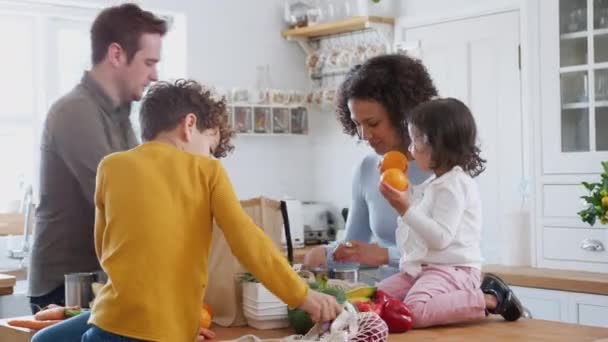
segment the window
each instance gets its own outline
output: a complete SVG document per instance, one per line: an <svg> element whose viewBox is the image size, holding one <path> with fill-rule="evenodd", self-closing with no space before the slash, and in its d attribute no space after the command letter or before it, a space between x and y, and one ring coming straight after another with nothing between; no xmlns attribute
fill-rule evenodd
<svg viewBox="0 0 608 342"><path fill-rule="evenodd" d="M49 107L53 102L73 88L79 81L84 71L91 68L89 30L93 19L100 9L85 5L81 7L30 1L22 3L0 1L0 39L6 44L0 57L0 74L4 82L0 82L0 95L2 99L0 109L0 211L15 210L23 188L30 183L37 189L41 129ZM163 13L164 17L169 20L171 28L164 40L162 60L158 67L160 79L186 77L186 30L185 15L175 13L169 14ZM132 119L138 136L139 128L136 112L140 104L134 103Z"/></svg>

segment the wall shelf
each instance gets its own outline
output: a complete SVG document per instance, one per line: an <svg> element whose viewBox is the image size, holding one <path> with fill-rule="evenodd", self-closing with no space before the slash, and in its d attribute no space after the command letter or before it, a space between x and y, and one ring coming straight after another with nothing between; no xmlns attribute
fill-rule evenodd
<svg viewBox="0 0 608 342"><path fill-rule="evenodd" d="M371 27L375 24L387 24L392 26L394 23L394 19L386 17L366 16L358 16L337 21L322 23L311 26L287 30L282 32L283 37L288 39L303 38L312 38L349 32L366 29Z"/></svg>
<svg viewBox="0 0 608 342"><path fill-rule="evenodd" d="M238 135L257 136L283 136L308 135L308 113L306 108L301 105L254 104L248 103L236 102L228 105L228 118L230 127L232 127Z"/></svg>
<svg viewBox="0 0 608 342"><path fill-rule="evenodd" d="M374 16L357 16L335 21L317 24L305 27L286 30L282 32L282 36L288 40L297 42L306 53L308 55L314 53L317 48L312 42L324 37L333 36L366 30L376 30L381 37L383 43L389 52L393 42L393 32L394 18Z"/></svg>

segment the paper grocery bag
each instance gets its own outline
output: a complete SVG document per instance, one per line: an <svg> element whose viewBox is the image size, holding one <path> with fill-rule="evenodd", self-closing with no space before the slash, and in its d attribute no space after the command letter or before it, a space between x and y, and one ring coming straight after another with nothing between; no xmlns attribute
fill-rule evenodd
<svg viewBox="0 0 608 342"><path fill-rule="evenodd" d="M246 271L232 254L222 231L218 226L214 224L213 235L208 263L208 282L204 302L210 305L214 312L213 322L221 326L241 326L247 324L243 313L242 294L242 288L238 278L240 274ZM283 229L283 216L281 210L281 202L262 197L241 201L241 205L247 214L251 217L255 224L262 228L275 244L277 248L281 248L281 237Z"/></svg>

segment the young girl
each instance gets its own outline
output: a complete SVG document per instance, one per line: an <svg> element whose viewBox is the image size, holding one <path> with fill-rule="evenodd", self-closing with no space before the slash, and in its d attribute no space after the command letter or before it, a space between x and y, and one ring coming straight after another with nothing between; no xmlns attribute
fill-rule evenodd
<svg viewBox="0 0 608 342"><path fill-rule="evenodd" d="M488 273L481 284L481 251L482 205L479 190L473 178L483 172L485 160L480 157L480 151L476 144L476 123L467 106L457 99L448 98L429 101L416 107L408 121L408 130L411 140L409 149L422 171L430 171L435 174L419 187L415 193L422 194L413 202L409 191L401 192L382 182L379 187L382 194L398 213L397 244L401 251L400 272L379 283L378 288L409 305L413 313L413 326L417 328L477 320L485 317L487 313L500 314L507 320L514 321L521 317L523 308L508 286L497 276Z"/></svg>

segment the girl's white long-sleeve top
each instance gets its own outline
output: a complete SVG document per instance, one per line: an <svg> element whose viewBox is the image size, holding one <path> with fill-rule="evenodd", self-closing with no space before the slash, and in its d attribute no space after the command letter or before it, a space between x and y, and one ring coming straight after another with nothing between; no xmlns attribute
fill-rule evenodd
<svg viewBox="0 0 608 342"><path fill-rule="evenodd" d="M422 264L432 264L473 267L480 269L482 261L481 250L482 206L477 183L458 166L438 178L432 177L413 190L419 197L403 216L398 218L398 227L396 233L397 245L401 252L400 263L401 271L416 275L420 270Z"/></svg>

